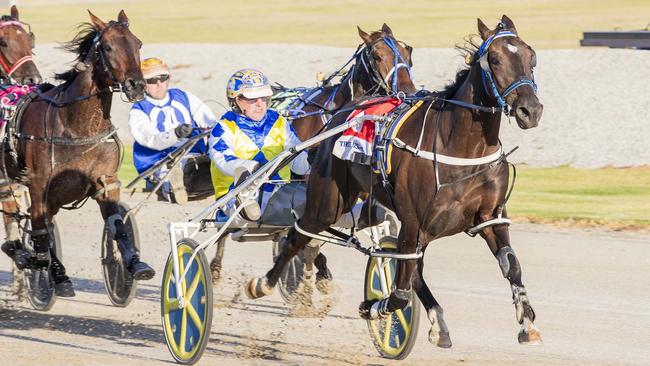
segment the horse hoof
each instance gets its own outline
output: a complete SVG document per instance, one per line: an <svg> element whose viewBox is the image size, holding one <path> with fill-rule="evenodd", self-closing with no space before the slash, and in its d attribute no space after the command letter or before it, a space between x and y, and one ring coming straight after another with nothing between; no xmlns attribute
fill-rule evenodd
<svg viewBox="0 0 650 366"><path fill-rule="evenodd" d="M266 277L259 278L255 277L248 281L245 287L245 293L247 297L251 299L255 299L263 297L272 294L273 290L273 287L269 286L267 282Z"/></svg>
<svg viewBox="0 0 650 366"><path fill-rule="evenodd" d="M212 284L215 286L219 285L221 278L221 270L214 270L214 268L211 272L212 276Z"/></svg>
<svg viewBox="0 0 650 366"><path fill-rule="evenodd" d="M332 280L324 278L320 279L317 278L315 284L318 291L323 294L326 295L330 294L333 288L333 284Z"/></svg>
<svg viewBox="0 0 650 366"><path fill-rule="evenodd" d="M148 280L152 279L155 275L155 270L145 263L143 262L137 262L132 265L130 271L132 274L134 279L140 281Z"/></svg>
<svg viewBox="0 0 650 366"><path fill-rule="evenodd" d="M62 297L73 297L75 296L75 292L73 288L72 282L69 280L65 280L65 281L58 283L55 284L55 292L57 296Z"/></svg>
<svg viewBox="0 0 650 366"><path fill-rule="evenodd" d="M532 323L527 326L522 325L522 328L518 335L518 342L523 345L542 345L543 343L540 331Z"/></svg>
<svg viewBox="0 0 650 366"><path fill-rule="evenodd" d="M373 304L377 302L377 300L366 300L362 302L361 302L359 306L359 314L362 319L369 320L373 320L377 317L373 317L371 312L372 306Z"/></svg>
<svg viewBox="0 0 650 366"><path fill-rule="evenodd" d="M429 342L441 348L450 348L452 345L451 338L450 340L449 332L436 331L430 330L429 335Z"/></svg>

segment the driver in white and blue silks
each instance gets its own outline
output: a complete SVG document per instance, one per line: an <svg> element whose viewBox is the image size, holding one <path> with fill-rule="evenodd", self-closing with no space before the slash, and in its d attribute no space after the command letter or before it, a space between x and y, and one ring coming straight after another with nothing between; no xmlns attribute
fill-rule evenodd
<svg viewBox="0 0 650 366"><path fill-rule="evenodd" d="M266 163L283 151L297 145L300 141L290 123L275 110L269 109L268 104L273 93L267 77L256 69L242 69L233 74L227 84L227 99L232 110L225 113L214 127L208 141L209 154L212 161L211 174L216 198L218 199L232 189L238 180L251 173L258 167ZM241 217L236 217L235 221L246 219L254 221L258 220L274 190L279 186L267 183L263 186L261 204L250 202L242 211ZM282 169L269 179L276 181L289 181L291 171L299 175L305 175L309 170L306 153L302 153L287 166ZM217 220L224 221L235 211L235 199L232 199L223 211L219 210L217 214Z"/></svg>
<svg viewBox="0 0 650 366"><path fill-rule="evenodd" d="M175 88L169 88L170 71L168 67L164 61L154 57L145 59L141 63L141 67L146 84L146 98L134 104L129 114L129 129L134 138L133 153L133 160L135 167L139 174L148 169L182 144L190 137L200 133L199 129L212 128L216 122L216 118L211 110L199 98L188 92ZM181 203L187 203L187 195L183 182L183 171L184 163L189 157L207 153L207 148L204 141L199 141L185 158L182 163L177 165L168 175L162 187L159 198L172 202ZM168 171L167 167L163 165L147 182L148 188L152 188Z"/></svg>

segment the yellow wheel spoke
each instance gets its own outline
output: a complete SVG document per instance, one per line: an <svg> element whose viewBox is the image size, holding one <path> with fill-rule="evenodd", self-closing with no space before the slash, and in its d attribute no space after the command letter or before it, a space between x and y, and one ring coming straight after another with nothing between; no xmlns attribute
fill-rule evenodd
<svg viewBox="0 0 650 366"><path fill-rule="evenodd" d="M201 279L200 271L196 273L194 278L187 291L185 296L188 301L190 301L196 290Z"/></svg>
<svg viewBox="0 0 650 366"><path fill-rule="evenodd" d="M392 315L389 315L385 320L384 337L383 341L384 349L389 349L390 347L390 339L392 323Z"/></svg>
<svg viewBox="0 0 650 366"><path fill-rule="evenodd" d="M176 299L171 300L165 301L165 313L169 314L171 312L179 309L179 301Z"/></svg>
<svg viewBox="0 0 650 366"><path fill-rule="evenodd" d="M187 313L192 321L198 329L202 331L204 325L198 314L192 305L188 303L186 309L187 309Z"/></svg>
<svg viewBox="0 0 650 366"><path fill-rule="evenodd" d="M184 270L184 262L183 253L179 253L179 276L181 276L183 274ZM181 286L183 293L186 293L186 283L187 281L183 278L181 278Z"/></svg>
<svg viewBox="0 0 650 366"><path fill-rule="evenodd" d="M186 306L183 310L181 321L180 342L179 346L181 353L185 353L186 340L187 330L187 308Z"/></svg>
<svg viewBox="0 0 650 366"><path fill-rule="evenodd" d="M395 315L396 313L397 318L398 318L401 325L407 335L410 333L410 326L409 322L406 318L404 313L403 310L396 310Z"/></svg>

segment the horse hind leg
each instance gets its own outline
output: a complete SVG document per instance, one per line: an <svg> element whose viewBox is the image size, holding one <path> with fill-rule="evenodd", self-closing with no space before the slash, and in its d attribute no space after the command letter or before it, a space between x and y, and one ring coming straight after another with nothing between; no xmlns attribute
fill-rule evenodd
<svg viewBox="0 0 650 366"><path fill-rule="evenodd" d="M434 297L423 278L423 260L421 257L418 261L418 269L413 280L413 286L415 291L426 310L428 318L432 324L429 333L429 342L438 347L443 348L450 348L452 344L448 327L444 318L444 313L442 308Z"/></svg>
<svg viewBox="0 0 650 366"><path fill-rule="evenodd" d="M214 257L210 263L210 268L212 275L212 279L213 285L217 286L220 283L222 275L222 263L224 255L225 248L227 235L223 235L217 242L217 249Z"/></svg>

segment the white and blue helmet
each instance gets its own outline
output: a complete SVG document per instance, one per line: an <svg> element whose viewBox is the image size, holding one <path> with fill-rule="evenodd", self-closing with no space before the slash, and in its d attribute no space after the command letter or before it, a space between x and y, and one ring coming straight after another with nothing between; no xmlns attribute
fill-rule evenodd
<svg viewBox="0 0 650 366"><path fill-rule="evenodd" d="M268 78L261 72L255 69L241 69L233 74L228 81L226 93L229 103L233 106L236 98L239 96L243 96L251 99L263 97L271 97L273 94Z"/></svg>

